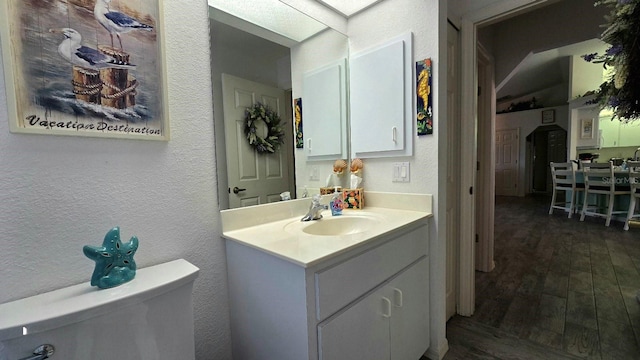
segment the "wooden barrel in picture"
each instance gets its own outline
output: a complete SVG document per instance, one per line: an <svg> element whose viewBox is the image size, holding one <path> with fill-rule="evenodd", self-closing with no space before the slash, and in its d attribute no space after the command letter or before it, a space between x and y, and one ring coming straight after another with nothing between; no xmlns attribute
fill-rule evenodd
<svg viewBox="0 0 640 360"><path fill-rule="evenodd" d="M135 105L136 104L135 97L137 93L135 89L138 85L138 83L135 77L130 74L128 76L126 98L126 107L130 107Z"/></svg>
<svg viewBox="0 0 640 360"><path fill-rule="evenodd" d="M99 71L89 69L73 65L73 78L72 82L73 88L73 92L77 100L81 100L89 103L100 104L100 92L102 87L102 83Z"/></svg>
<svg viewBox="0 0 640 360"><path fill-rule="evenodd" d="M128 70L124 69L108 68L100 69L100 77L103 81L103 85L101 93L101 103L103 106L107 106L119 109L123 109L126 108L126 103L123 91L127 88Z"/></svg>
<svg viewBox="0 0 640 360"><path fill-rule="evenodd" d="M135 78L129 74L128 69L109 67L100 70L100 75L103 85L101 93L101 105L119 109L123 109L135 105L135 87L137 87L137 82ZM97 48L103 53L114 58L114 61L120 64L129 64L129 54L119 49L104 45L102 45Z"/></svg>

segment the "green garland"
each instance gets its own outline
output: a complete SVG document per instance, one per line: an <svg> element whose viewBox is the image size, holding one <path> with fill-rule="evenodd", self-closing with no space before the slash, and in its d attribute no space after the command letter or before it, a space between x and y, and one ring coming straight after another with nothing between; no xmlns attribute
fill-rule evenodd
<svg viewBox="0 0 640 360"><path fill-rule="evenodd" d="M610 13L606 18L605 29L600 39L612 46L603 54L594 53L582 56L587 62L602 63L605 68L611 66L615 67L615 73L600 85L599 89L595 91L596 97L593 103L599 103L602 108L608 107L613 110L614 117L626 122L640 119L640 0L596 0L595 6L606 6L610 8Z"/></svg>
<svg viewBox="0 0 640 360"><path fill-rule="evenodd" d="M244 132L249 144L259 153L275 153L284 142L284 132L279 115L268 106L260 103L257 103L245 110L245 123ZM258 136L256 125L257 121L263 121L266 125L268 129L268 135L264 138Z"/></svg>

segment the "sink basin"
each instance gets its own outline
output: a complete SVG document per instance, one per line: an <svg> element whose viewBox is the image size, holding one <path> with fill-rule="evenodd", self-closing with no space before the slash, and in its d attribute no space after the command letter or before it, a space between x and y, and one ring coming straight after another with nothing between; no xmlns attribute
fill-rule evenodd
<svg viewBox="0 0 640 360"><path fill-rule="evenodd" d="M295 222L289 225L287 230L292 231L302 231L302 232L310 235L325 236L336 236L349 235L361 233L370 229L381 220L377 218L368 216L341 216L329 217L325 216L323 219L307 222Z"/></svg>

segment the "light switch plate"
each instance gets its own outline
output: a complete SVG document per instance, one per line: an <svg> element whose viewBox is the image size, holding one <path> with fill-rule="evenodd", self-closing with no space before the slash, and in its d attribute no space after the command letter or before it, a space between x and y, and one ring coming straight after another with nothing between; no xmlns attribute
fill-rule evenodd
<svg viewBox="0 0 640 360"><path fill-rule="evenodd" d="M392 182L410 182L410 167L409 162L400 162L398 163L393 163L392 176Z"/></svg>

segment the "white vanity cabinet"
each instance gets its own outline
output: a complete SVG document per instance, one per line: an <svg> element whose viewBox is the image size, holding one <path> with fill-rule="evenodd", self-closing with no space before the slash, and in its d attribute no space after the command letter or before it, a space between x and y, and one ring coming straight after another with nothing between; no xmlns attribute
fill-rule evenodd
<svg viewBox="0 0 640 360"><path fill-rule="evenodd" d="M428 284L423 276L428 276L428 260L425 256L380 288L325 322L318 326L319 358L324 360L337 359L419 359L425 351L424 345L429 337L428 312Z"/></svg>
<svg viewBox="0 0 640 360"><path fill-rule="evenodd" d="M421 219L381 235L358 246L305 267L261 250L232 240L226 241L231 317L231 328L234 359L322 360L385 359L418 360L429 347L429 268L427 219Z"/></svg>

